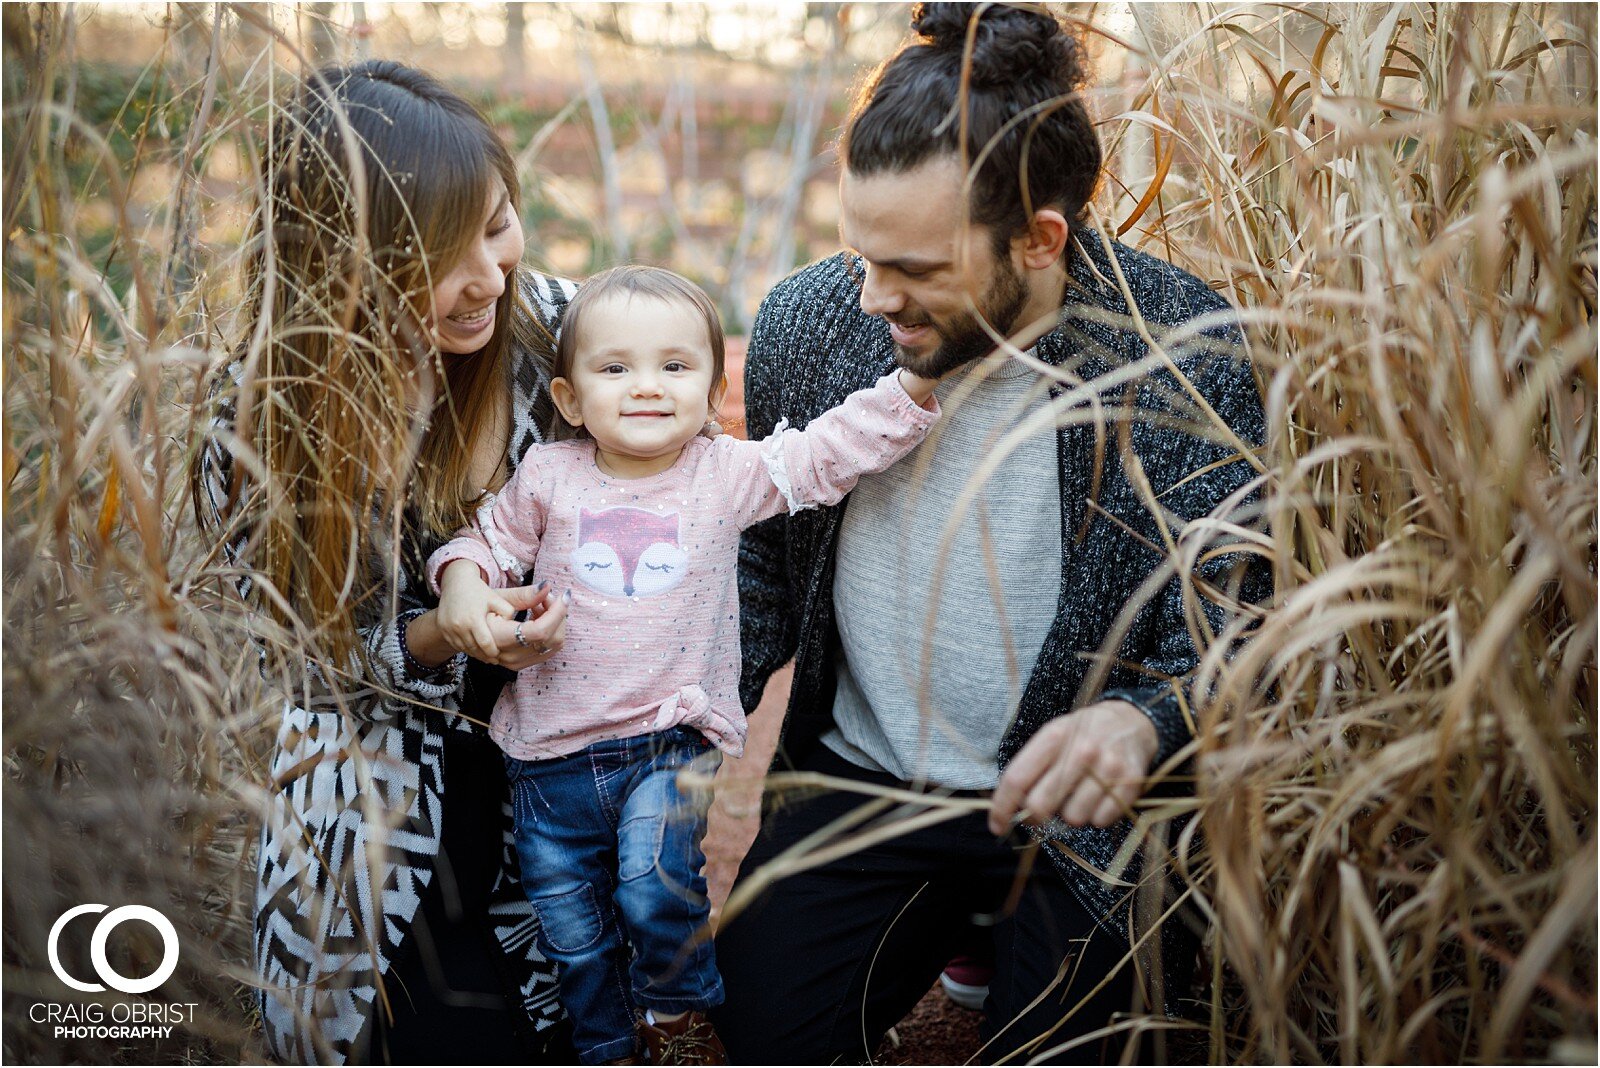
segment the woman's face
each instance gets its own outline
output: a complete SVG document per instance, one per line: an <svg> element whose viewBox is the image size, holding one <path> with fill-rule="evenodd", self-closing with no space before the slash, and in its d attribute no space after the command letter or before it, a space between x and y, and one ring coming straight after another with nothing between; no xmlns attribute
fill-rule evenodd
<svg viewBox="0 0 1600 1068"><path fill-rule="evenodd" d="M505 187L494 181L488 200L491 209L459 260L433 287L431 309L427 325L439 350L444 354L467 355L482 349L491 336L495 325L496 303L508 284L507 279L521 258L524 236Z"/></svg>

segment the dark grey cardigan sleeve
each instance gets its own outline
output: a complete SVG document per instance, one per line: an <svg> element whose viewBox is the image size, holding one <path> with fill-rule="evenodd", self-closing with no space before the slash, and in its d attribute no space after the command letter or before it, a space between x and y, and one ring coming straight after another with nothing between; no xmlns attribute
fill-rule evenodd
<svg viewBox="0 0 1600 1068"><path fill-rule="evenodd" d="M790 589L787 544L787 515L780 515L748 528L741 537L738 572L742 658L740 697L747 714L757 708L769 677L796 653L800 606L796 592ZM764 299L750 334L745 369L746 435L751 441L768 437L782 414L782 371L791 359L781 348L783 339L792 333L791 321L797 311L793 285L785 282Z"/></svg>
<svg viewBox="0 0 1600 1068"><path fill-rule="evenodd" d="M1142 670L1135 679L1124 673L1101 697L1129 701L1151 719L1160 740L1154 767L1166 762L1191 741L1195 727L1185 710L1195 706L1189 684L1201 657L1192 639L1184 601L1184 582L1175 575L1160 589L1138 629L1142 637L1134 649L1123 648ZM1134 446L1174 535L1187 522L1209 515L1256 476L1255 469L1214 431L1186 431L1168 426L1148 439L1171 450L1158 455L1145 455L1135 434ZM1230 324L1205 331L1200 341L1208 350L1177 362L1220 419L1248 446L1258 446L1264 437L1264 418L1259 391L1236 326ZM1195 569L1197 577L1244 603L1263 603L1271 593L1271 570L1262 555L1250 551L1218 552ZM1213 636L1228 622L1224 608L1200 592L1197 598ZM1233 522L1258 520L1259 497L1253 489L1227 517ZM1180 390L1170 395L1178 419L1193 426L1205 422ZM1237 542L1236 538L1214 537L1211 549ZM1178 384L1166 374L1159 376L1173 390Z"/></svg>

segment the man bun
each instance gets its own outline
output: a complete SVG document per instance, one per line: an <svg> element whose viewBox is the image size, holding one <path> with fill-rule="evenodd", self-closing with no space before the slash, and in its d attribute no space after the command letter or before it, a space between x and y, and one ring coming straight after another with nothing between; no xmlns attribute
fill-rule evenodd
<svg viewBox="0 0 1600 1068"><path fill-rule="evenodd" d="M1055 80L1066 87L1077 87L1085 78L1077 47L1051 15L1034 7L999 3L917 3L912 10L911 27L934 50L965 53L971 33L970 83L982 87L1033 77Z"/></svg>
<svg viewBox="0 0 1600 1068"><path fill-rule="evenodd" d="M1035 210L1050 206L1075 223L1082 223L1100 176L1103 154L1081 92L1089 78L1081 45L1042 4L964 3L916 3L910 21L915 35L873 72L856 96L839 141L840 154L848 170L857 177L907 172L938 156L976 165L968 198L971 220L989 227L997 252L1004 252L1013 236L1026 229Z"/></svg>

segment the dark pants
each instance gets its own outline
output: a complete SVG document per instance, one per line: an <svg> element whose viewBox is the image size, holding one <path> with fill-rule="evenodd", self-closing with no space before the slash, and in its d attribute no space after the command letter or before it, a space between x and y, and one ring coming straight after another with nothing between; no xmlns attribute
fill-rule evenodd
<svg viewBox="0 0 1600 1068"><path fill-rule="evenodd" d="M986 1005L979 1063L992 1063L1020 1048L1019 1061L1102 1027L1131 1004L1132 964L1119 964L1128 950L1125 940L1097 928L1046 857L988 834L982 812L889 840L840 860L781 880L742 913L724 921L716 940L728 1000L712 1017L734 1063L819 1064L868 1061L884 1035L927 993L950 958L970 949L973 920L992 932L997 970ZM855 794L832 792L770 812L741 870L740 881L787 847L871 799ZM905 787L888 776L866 772L820 747L803 769L856 780ZM1054 1059L1062 1063L1116 1062L1121 1046L1097 1038ZM1089 994L1115 967L1118 972L1096 994Z"/></svg>

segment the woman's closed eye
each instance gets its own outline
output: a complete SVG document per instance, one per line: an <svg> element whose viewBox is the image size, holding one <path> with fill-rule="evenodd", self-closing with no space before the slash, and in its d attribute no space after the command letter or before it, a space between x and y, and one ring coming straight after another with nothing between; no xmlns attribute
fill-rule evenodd
<svg viewBox="0 0 1600 1068"><path fill-rule="evenodd" d="M508 212L501 216L500 224L489 230L487 236L492 238L497 237L505 233L510 229L512 222L511 214Z"/></svg>

